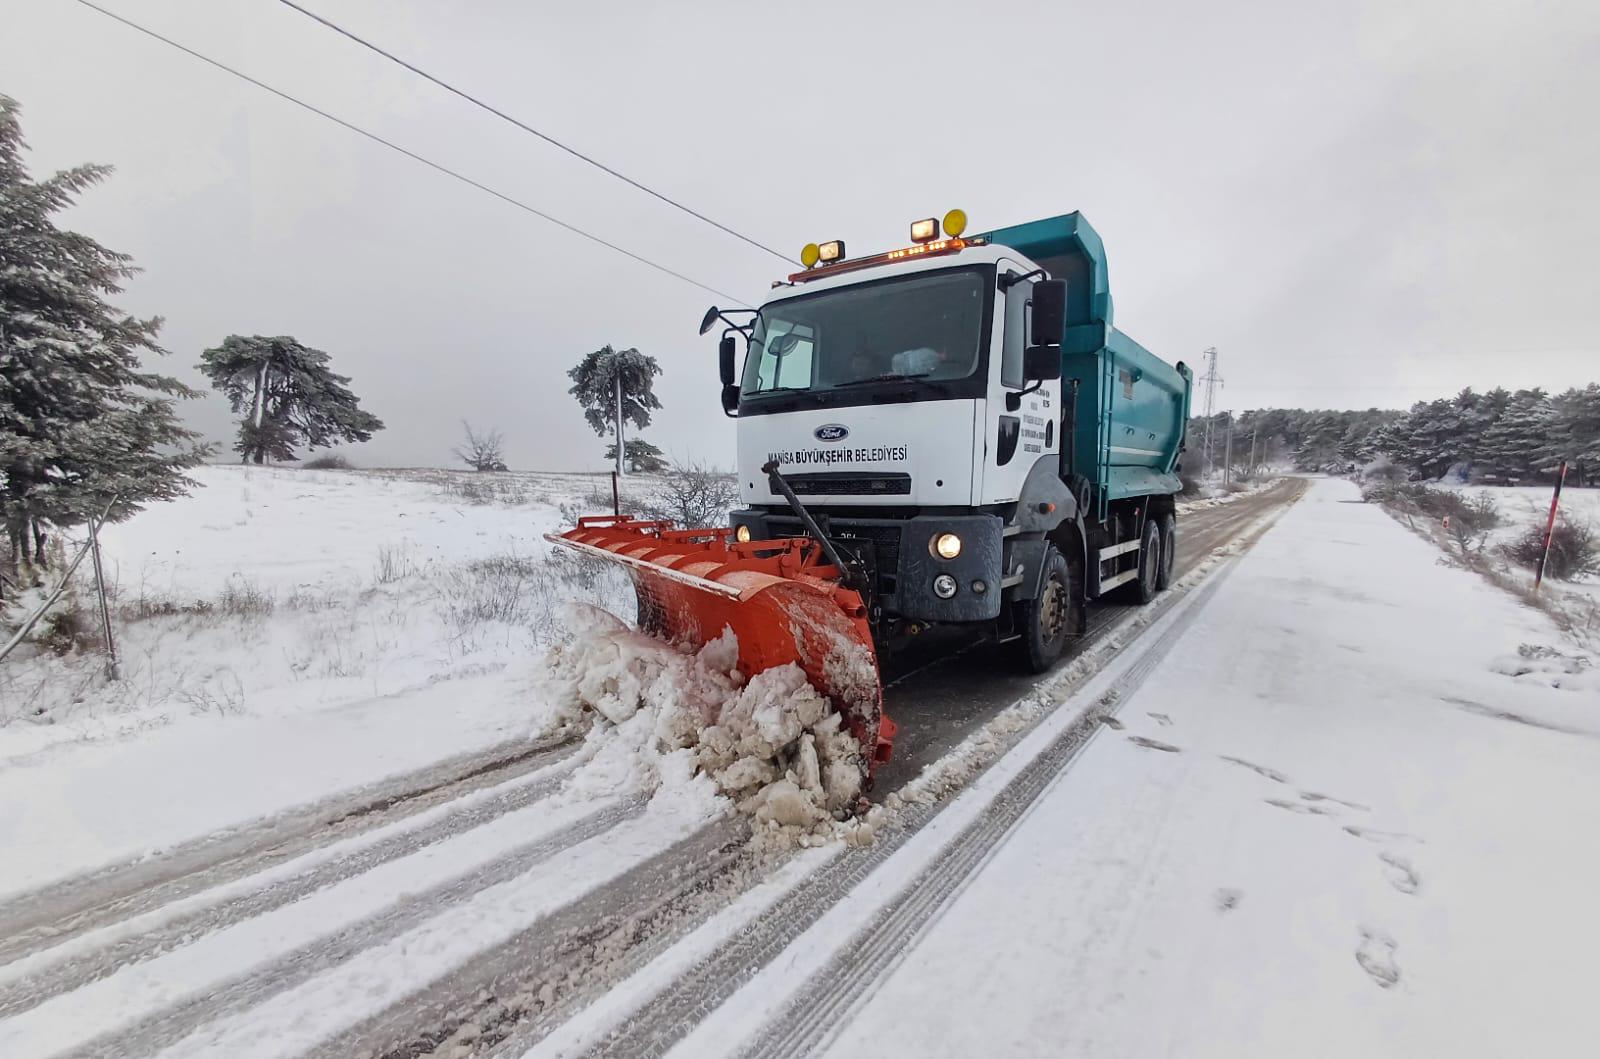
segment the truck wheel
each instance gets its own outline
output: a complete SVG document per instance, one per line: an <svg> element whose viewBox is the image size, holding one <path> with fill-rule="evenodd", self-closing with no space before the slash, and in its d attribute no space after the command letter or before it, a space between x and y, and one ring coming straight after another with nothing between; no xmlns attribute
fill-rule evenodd
<svg viewBox="0 0 1600 1059"><path fill-rule="evenodd" d="M1138 555L1138 576L1127 584L1126 592L1128 601L1139 604L1149 603L1157 595L1159 572L1161 561L1162 536L1157 520L1146 519Z"/></svg>
<svg viewBox="0 0 1600 1059"><path fill-rule="evenodd" d="M1157 574L1156 589L1163 592L1170 587L1173 577L1177 539L1177 524L1175 514L1169 513L1162 516L1159 522L1161 541L1160 561Z"/></svg>
<svg viewBox="0 0 1600 1059"><path fill-rule="evenodd" d="M1039 593L1035 599L1019 601L1016 605L1016 626L1020 635L1019 656L1030 672L1041 673L1050 669L1061 656L1069 639L1074 588L1070 568L1065 558L1054 546L1047 548L1043 563L1042 581Z"/></svg>

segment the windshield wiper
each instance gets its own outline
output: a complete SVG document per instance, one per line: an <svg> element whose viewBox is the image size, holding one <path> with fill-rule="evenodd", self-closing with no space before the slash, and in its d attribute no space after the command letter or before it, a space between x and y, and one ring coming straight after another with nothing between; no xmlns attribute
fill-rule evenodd
<svg viewBox="0 0 1600 1059"><path fill-rule="evenodd" d="M743 394L744 397L759 398L781 394L808 394L820 400L821 392L813 390L810 386L782 386L762 389Z"/></svg>
<svg viewBox="0 0 1600 1059"><path fill-rule="evenodd" d="M880 375L838 383L834 385L834 389L887 381L899 381L929 378L931 373L906 374L898 373L886 373Z"/></svg>

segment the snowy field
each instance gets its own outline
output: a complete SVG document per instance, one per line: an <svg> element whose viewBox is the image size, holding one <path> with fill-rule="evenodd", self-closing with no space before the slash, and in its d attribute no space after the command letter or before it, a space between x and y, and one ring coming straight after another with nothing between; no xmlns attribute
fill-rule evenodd
<svg viewBox="0 0 1600 1059"><path fill-rule="evenodd" d="M439 472L329 472L223 465L196 469L200 487L184 499L151 507L104 534L109 579L114 583L123 680L107 683L97 655L15 657L0 668L0 802L35 804L39 811L0 818L0 892L176 839L524 734L529 720L528 670L544 646L565 635L561 615L568 601L590 602L630 615L632 592L618 572L552 554L540 536L601 499L609 510L609 480L585 475L492 475ZM123 793L136 787L145 793L122 818L114 809ZM252 781L211 785L207 773Z"/></svg>

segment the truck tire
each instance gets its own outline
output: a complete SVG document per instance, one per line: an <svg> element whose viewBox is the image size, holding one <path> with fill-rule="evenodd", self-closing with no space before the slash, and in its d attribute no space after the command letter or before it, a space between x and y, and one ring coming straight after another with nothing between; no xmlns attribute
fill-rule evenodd
<svg viewBox="0 0 1600 1059"><path fill-rule="evenodd" d="M1073 595L1075 588L1072 582L1071 569L1064 556L1052 545L1047 548L1043 561L1040 590L1036 598L1016 602L1016 628L1020 635L1017 645L1019 659L1029 671L1039 674L1049 670L1060 658L1071 635Z"/></svg>
<svg viewBox="0 0 1600 1059"><path fill-rule="evenodd" d="M1159 571L1161 564L1162 535L1157 519L1146 519L1137 558L1138 576L1127 584L1125 591L1127 602L1143 605L1153 600L1158 590Z"/></svg>
<svg viewBox="0 0 1600 1059"><path fill-rule="evenodd" d="M1156 588L1159 592L1169 588L1173 579L1177 538L1177 522L1175 514L1168 513L1161 516L1159 523L1161 542L1160 561L1157 574Z"/></svg>

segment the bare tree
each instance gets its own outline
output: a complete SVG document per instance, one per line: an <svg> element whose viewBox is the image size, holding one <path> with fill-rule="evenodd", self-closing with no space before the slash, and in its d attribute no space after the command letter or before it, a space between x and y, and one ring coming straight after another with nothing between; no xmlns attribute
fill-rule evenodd
<svg viewBox="0 0 1600 1059"><path fill-rule="evenodd" d="M507 467L503 461L503 436L499 430L492 428L480 434L467 421L462 420L466 440L462 445L452 450L453 454L478 472L505 471Z"/></svg>
<svg viewBox="0 0 1600 1059"><path fill-rule="evenodd" d="M655 500L646 506L648 517L668 519L686 528L727 526L729 513L739 498L737 482L733 475L697 462L677 464L665 475Z"/></svg>

